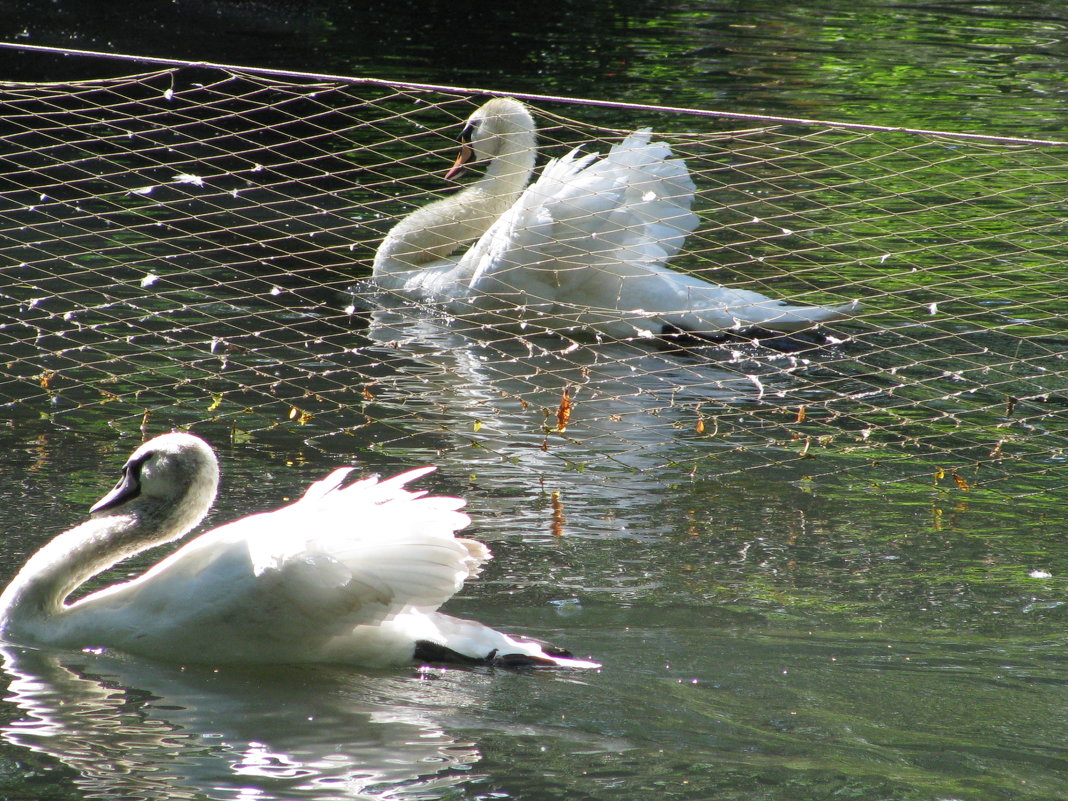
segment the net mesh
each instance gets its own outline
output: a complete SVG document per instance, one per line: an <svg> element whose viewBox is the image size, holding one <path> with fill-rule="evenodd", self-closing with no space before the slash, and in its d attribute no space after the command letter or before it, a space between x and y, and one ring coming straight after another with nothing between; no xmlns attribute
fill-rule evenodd
<svg viewBox="0 0 1068 801"><path fill-rule="evenodd" d="M560 476L569 470L723 475L751 470L782 470L799 481L822 475L877 482L923 480L948 489L1037 494L1065 484L1065 245L1066 146L838 126L656 114L652 127L686 163L697 186L698 225L671 266L713 282L803 304L864 303L858 317L831 327L826 341L662 341L638 335L613 341L582 331L509 330L406 298L387 298L365 286L376 247L399 217L452 190L442 179L463 121L482 100L466 94L372 82L305 80L210 68L176 68L106 80L58 84L4 84L0 140L0 405L13 427L130 432L188 426L237 441L266 441L291 452L384 453L405 461L455 459L473 472L490 463L515 468L518 478ZM543 161L581 142L600 152L654 115L546 102L533 103Z"/></svg>

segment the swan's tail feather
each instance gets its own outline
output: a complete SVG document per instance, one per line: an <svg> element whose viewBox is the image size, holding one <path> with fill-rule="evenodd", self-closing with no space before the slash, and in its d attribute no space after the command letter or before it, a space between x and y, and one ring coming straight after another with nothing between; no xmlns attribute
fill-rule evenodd
<svg viewBox="0 0 1068 801"><path fill-rule="evenodd" d="M537 643L542 651L541 655L533 656L522 654L499 654L493 655L493 664L510 668L533 667L554 667L584 669L598 669L603 666L597 662L577 658L570 651L549 644Z"/></svg>
<svg viewBox="0 0 1068 801"><path fill-rule="evenodd" d="M749 290L717 286L692 275L667 270L630 265L630 271L620 270L620 307L644 314L652 334L660 334L654 327L657 321L668 328L700 336L712 336L727 333L738 333L753 329L782 333L793 333L822 324L850 318L860 310L860 304L856 301L838 305L818 306L795 305ZM640 317L635 317L636 326L641 327Z"/></svg>
<svg viewBox="0 0 1068 801"><path fill-rule="evenodd" d="M732 331L761 330L777 333L794 333L822 324L849 319L859 312L861 304L857 301L831 306L797 306L765 297L764 301L730 309L731 325L723 326L723 313L718 310L705 311L697 308L692 315L683 315L679 322L679 328L695 334L701 334L727 330ZM695 326L685 318L692 316L700 322ZM670 323L672 316L664 315Z"/></svg>

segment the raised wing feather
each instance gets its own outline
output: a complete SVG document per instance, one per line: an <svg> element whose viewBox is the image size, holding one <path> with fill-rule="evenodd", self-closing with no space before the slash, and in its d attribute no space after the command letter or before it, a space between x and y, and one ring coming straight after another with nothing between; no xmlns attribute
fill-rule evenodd
<svg viewBox="0 0 1068 801"><path fill-rule="evenodd" d="M192 541L136 580L102 591L115 601L128 600L130 608L159 610L156 621L167 620L173 633L195 631L207 640L227 638L227 632L240 631L233 648L256 648L269 641L281 649L314 648L360 624L379 624L408 607L438 608L491 556L482 544L454 537L454 532L470 523L461 499L408 491L404 485L434 468L415 469L382 482L372 477L341 487L351 468L342 468L310 486L301 499L281 509L250 516L220 527ZM135 620L123 626L122 602L109 604L108 620L82 620L80 624L129 629L130 638L144 637ZM169 632L157 629L150 635L165 640ZM215 650L226 650L225 644L212 643ZM166 643L154 650L166 651Z"/></svg>
<svg viewBox="0 0 1068 801"><path fill-rule="evenodd" d="M470 276L468 287L474 294L514 303L547 307L560 302L596 308L617 309L622 281L672 257L696 225L697 218L690 210L695 188L682 161L670 158L670 151L664 143L651 143L648 130L633 133L601 159L594 154L579 157L577 149L546 165L540 177L461 259L461 272Z"/></svg>

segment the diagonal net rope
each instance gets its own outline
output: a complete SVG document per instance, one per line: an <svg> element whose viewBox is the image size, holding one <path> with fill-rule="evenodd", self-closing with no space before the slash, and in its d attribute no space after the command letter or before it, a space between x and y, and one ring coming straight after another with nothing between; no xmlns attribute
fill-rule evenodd
<svg viewBox="0 0 1068 801"><path fill-rule="evenodd" d="M860 481L924 480L953 489L984 488L1011 496L1068 485L1062 466L1067 445L1065 344L1065 145L830 125L659 114L656 132L686 163L697 186L698 225L671 266L714 282L804 304L865 303L858 318L830 327L830 342L803 348L792 342L660 342L639 335L610 342L581 330L504 329L403 298L388 299L364 287L376 247L397 218L452 190L442 178L463 121L481 101L467 94L369 81L325 81L195 66L74 84L0 84L0 406L15 428L50 426L89 431L200 427L237 441L260 440L324 453L381 452L413 463L427 459L519 466L524 470L657 471L710 475L774 468L803 477L845 475ZM623 131L594 126L605 110L534 102L543 162L582 141L600 152L649 119L638 112Z"/></svg>

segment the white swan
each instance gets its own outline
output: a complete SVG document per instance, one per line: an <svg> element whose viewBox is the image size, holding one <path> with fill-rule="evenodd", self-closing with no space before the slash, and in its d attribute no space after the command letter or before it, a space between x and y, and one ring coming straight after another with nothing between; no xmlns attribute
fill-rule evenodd
<svg viewBox="0 0 1068 801"><path fill-rule="evenodd" d="M135 450L114 489L92 507L92 519L56 537L32 557L0 596L0 631L9 642L70 648L110 648L157 659L203 663L347 663L374 666L453 661L511 666L538 665L584 668L599 666L549 646L515 639L476 622L452 617L436 611L491 555L482 543L453 536L468 521L461 499L408 491L404 485L434 469L415 469L383 481L369 478L341 487L352 468L343 467L311 485L298 501L275 511L248 516L198 536L140 576L67 603L67 597L92 576L145 549L177 539L198 524L214 501L219 474L215 453L200 437L178 432L160 435Z"/></svg>
<svg viewBox="0 0 1068 801"><path fill-rule="evenodd" d="M725 288L664 267L699 221L691 210L695 187L682 160L673 158L667 144L652 141L648 130L633 132L603 158L572 152L547 164L536 182L528 186L536 155L535 123L524 105L510 98L495 98L473 113L463 131L461 152L447 178L471 161L486 162L486 174L458 194L429 204L401 220L385 237L374 258L373 275L377 286L445 305L455 313L492 313L496 322L516 322L518 318L552 329L588 326L616 338L685 332L713 338L730 332L775 333L793 332L852 315L860 307L856 302L828 307L792 306L752 291ZM474 242L461 256L454 255L462 245Z"/></svg>

